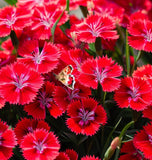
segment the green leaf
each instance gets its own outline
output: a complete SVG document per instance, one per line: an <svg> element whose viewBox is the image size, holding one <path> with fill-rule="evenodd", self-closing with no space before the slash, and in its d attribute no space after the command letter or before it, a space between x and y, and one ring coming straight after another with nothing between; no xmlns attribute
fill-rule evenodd
<svg viewBox="0 0 152 160"><path fill-rule="evenodd" d="M66 0L66 11L70 12L69 11L69 5L70 1L68 0Z"/></svg>
<svg viewBox="0 0 152 160"><path fill-rule="evenodd" d="M85 49L86 52L90 54L90 55L95 57L96 55L96 53L89 49Z"/></svg>
<svg viewBox="0 0 152 160"><path fill-rule="evenodd" d="M95 44L96 43L89 43L88 46L89 44L89 49L96 53Z"/></svg>
<svg viewBox="0 0 152 160"><path fill-rule="evenodd" d="M54 44L54 38L55 30L57 26L57 25L59 22L64 12L64 10L54 24L51 30L52 36L52 40Z"/></svg>
<svg viewBox="0 0 152 160"><path fill-rule="evenodd" d="M5 2L11 5L15 5L17 2L17 0L4 0Z"/></svg>
<svg viewBox="0 0 152 160"><path fill-rule="evenodd" d="M130 76L130 56L129 51L128 38L128 32L126 28L126 45L125 43L126 47L126 59L127 71L127 75Z"/></svg>

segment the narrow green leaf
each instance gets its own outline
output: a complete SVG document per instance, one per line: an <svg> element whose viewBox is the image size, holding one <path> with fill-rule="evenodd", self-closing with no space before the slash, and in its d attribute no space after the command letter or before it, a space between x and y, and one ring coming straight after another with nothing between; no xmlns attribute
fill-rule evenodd
<svg viewBox="0 0 152 160"><path fill-rule="evenodd" d="M54 38L55 30L57 26L57 25L59 22L61 18L64 13L65 10L64 10L54 24L51 30L52 36L52 40L54 44Z"/></svg>
<svg viewBox="0 0 152 160"><path fill-rule="evenodd" d="M119 137L122 142L123 137L130 126L131 127L134 123L134 121L129 122L126 126L125 124L125 126L121 132L119 136ZM117 160L119 156L121 144L120 142L120 146L116 149L115 159L113 160Z"/></svg>
<svg viewBox="0 0 152 160"><path fill-rule="evenodd" d="M130 56L129 51L128 38L128 32L126 28L126 61L127 71L127 75L130 76Z"/></svg>
<svg viewBox="0 0 152 160"><path fill-rule="evenodd" d="M70 12L69 11L69 7L70 1L68 0L66 0L66 11Z"/></svg>
<svg viewBox="0 0 152 160"><path fill-rule="evenodd" d="M96 53L89 49L85 49L86 52L90 54L90 55L95 57Z"/></svg>
<svg viewBox="0 0 152 160"><path fill-rule="evenodd" d="M137 65L137 63L141 56L142 52L140 49L136 58L134 55L134 62L131 73L132 74L135 69Z"/></svg>
<svg viewBox="0 0 152 160"><path fill-rule="evenodd" d="M4 0L5 2L11 5L15 5L17 2L17 0Z"/></svg>
<svg viewBox="0 0 152 160"><path fill-rule="evenodd" d="M89 49L96 53L95 44L96 43L89 43L88 46L89 44Z"/></svg>
<svg viewBox="0 0 152 160"><path fill-rule="evenodd" d="M119 120L113 128L113 129L108 136L108 137L103 149L103 155L101 156L103 156L109 144L110 140L112 136L112 135L120 123L122 119L122 118L121 116Z"/></svg>
<svg viewBox="0 0 152 160"><path fill-rule="evenodd" d="M122 140L123 137L130 126L134 124L134 121L132 121L128 123L123 129L120 134L119 138Z"/></svg>

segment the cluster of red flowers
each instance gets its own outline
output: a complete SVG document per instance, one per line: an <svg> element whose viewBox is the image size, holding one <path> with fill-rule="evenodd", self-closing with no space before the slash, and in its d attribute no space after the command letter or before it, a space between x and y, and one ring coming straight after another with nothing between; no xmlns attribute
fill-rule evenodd
<svg viewBox="0 0 152 160"><path fill-rule="evenodd" d="M0 124L0 160L8 160L13 154L13 148L18 145L23 153L23 157L28 160L78 160L78 154L75 150L67 148L63 150L60 138L52 129L46 119L48 115L53 117L55 120L60 117L66 115L65 125L70 131L76 135L94 136L108 121L107 109L105 105L106 93L108 92L112 97L113 102L120 108L129 108L139 113L142 112L142 115L150 121L152 112L152 65L147 63L135 69L139 57L135 56L131 62L124 64L124 59L127 60L127 53L121 63L117 61L115 49L123 35L122 31L126 29L130 35L126 38L126 48L130 46L130 52L136 50L148 52L152 52L152 24L151 20L152 4L151 0L128 0L124 1L114 0L72 0L68 1L64 0L18 0L15 6L8 6L0 9L0 37L8 39L2 41L0 49L0 109L4 109L7 104L22 106L28 117L19 117L15 127L10 127L1 119ZM151 151L152 149L152 123L144 126L142 130L138 130L133 138L122 146L120 160L132 159L141 160L152 159ZM70 12L78 8L79 6L83 12L84 16L81 20ZM99 155L82 155L81 160L100 160ZM101 92L104 93L105 98L101 96ZM122 56L120 52L118 56Z"/></svg>

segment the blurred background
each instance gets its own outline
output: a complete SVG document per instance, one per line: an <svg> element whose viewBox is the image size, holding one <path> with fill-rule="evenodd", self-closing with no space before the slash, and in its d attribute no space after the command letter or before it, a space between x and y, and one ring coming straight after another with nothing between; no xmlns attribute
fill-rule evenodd
<svg viewBox="0 0 152 160"><path fill-rule="evenodd" d="M4 0L0 0L0 8L2 8L2 7L7 5L7 4Z"/></svg>

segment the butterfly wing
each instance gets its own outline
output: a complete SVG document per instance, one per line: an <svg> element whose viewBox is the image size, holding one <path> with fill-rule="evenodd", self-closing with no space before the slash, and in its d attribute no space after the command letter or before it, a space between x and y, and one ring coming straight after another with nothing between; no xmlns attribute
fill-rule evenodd
<svg viewBox="0 0 152 160"><path fill-rule="evenodd" d="M56 74L56 78L63 84L69 88L73 90L74 88L75 81L75 77L71 74L73 72L73 68L72 65L69 65L67 66L62 70L61 71L57 76Z"/></svg>

